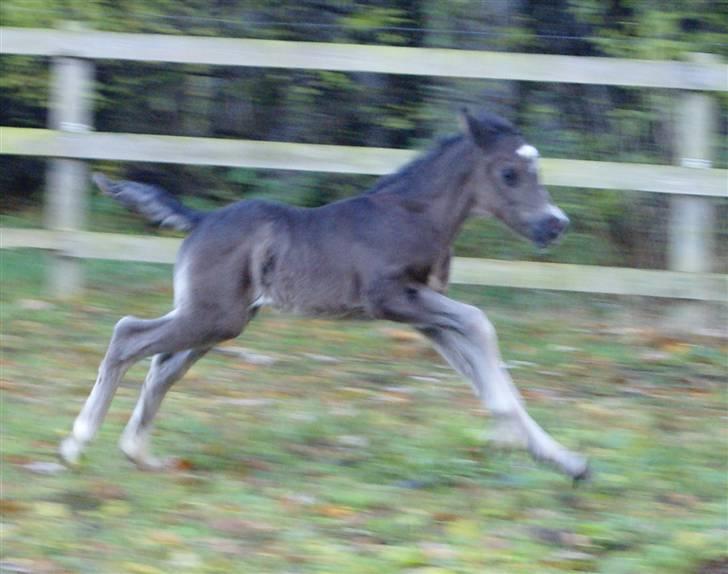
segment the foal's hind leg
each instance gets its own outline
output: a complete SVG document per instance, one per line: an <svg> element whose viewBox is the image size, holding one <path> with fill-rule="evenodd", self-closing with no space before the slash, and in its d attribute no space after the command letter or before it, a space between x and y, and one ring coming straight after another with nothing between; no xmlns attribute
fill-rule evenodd
<svg viewBox="0 0 728 574"><path fill-rule="evenodd" d="M141 391L139 399L132 415L120 439L119 446L126 456L140 468L147 470L155 470L163 468L167 465L166 461L160 460L150 454L149 449L149 438L152 428L153 420L158 411L162 401L167 392L175 382L182 378L192 365L208 352L209 347L204 347L173 353L158 354L152 359L152 363Z"/></svg>
<svg viewBox="0 0 728 574"><path fill-rule="evenodd" d="M74 423L71 435L61 443L59 455L69 464L78 464L83 449L97 432L107 412L114 394L125 372L135 363L145 357L162 353L174 353L193 348L206 347L223 340L237 336L245 322L245 317L230 313L222 317L211 310L207 316L180 312L176 310L163 317L151 320L143 320L132 317L125 317L117 323L106 355L101 364L96 382L81 412Z"/></svg>

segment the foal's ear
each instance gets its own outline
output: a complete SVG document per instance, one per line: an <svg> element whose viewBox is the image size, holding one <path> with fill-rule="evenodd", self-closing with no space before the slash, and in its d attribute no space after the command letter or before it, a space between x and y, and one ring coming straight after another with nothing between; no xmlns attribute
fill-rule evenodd
<svg viewBox="0 0 728 574"><path fill-rule="evenodd" d="M474 136L473 131L473 127L476 123L476 120L472 116L467 106L462 106L459 110L458 117L458 121L461 131L468 135Z"/></svg>
<svg viewBox="0 0 728 574"><path fill-rule="evenodd" d="M459 120L462 130L473 139L473 141L483 149L487 149L493 145L504 130L500 123L506 123L495 116L491 117L486 114L481 118L473 116L467 107L463 106L460 111ZM494 120L501 120L499 122Z"/></svg>

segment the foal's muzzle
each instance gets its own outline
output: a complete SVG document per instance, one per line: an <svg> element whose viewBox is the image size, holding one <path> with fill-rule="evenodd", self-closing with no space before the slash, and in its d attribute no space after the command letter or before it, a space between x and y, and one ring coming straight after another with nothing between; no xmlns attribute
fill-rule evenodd
<svg viewBox="0 0 728 574"><path fill-rule="evenodd" d="M531 239L537 246L542 248L547 246L564 233L570 223L568 218L562 210L554 206L550 206L549 212L544 216L534 222L531 227Z"/></svg>

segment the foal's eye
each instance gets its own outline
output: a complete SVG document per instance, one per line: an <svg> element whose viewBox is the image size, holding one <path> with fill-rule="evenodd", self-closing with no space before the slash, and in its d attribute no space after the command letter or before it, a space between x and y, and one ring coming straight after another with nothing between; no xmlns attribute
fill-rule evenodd
<svg viewBox="0 0 728 574"><path fill-rule="evenodd" d="M501 175L503 180L506 184L511 187L515 187L518 182L518 174L515 169L511 168L507 168L503 170Z"/></svg>

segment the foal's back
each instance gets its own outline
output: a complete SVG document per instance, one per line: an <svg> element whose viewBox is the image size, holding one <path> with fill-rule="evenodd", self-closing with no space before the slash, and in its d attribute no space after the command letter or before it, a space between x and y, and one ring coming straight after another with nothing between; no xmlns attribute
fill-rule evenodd
<svg viewBox="0 0 728 574"><path fill-rule="evenodd" d="M418 216L388 197L363 195L315 208L302 208L261 200L242 201L208 214L184 242L177 261L174 284L186 289L190 281L210 287L212 282L225 281L231 288L225 291L235 292L252 303L263 302L282 309L308 315L362 314L367 286L380 275L412 272L425 278L436 254L431 248L430 229Z"/></svg>

